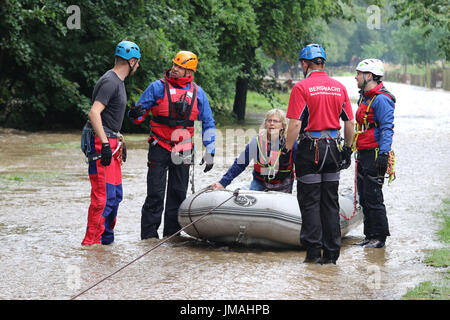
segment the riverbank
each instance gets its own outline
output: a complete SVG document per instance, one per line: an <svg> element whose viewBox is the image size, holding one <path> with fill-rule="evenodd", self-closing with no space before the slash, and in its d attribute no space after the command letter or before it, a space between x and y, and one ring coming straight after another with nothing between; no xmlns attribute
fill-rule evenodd
<svg viewBox="0 0 450 320"><path fill-rule="evenodd" d="M443 209L435 212L434 215L437 219L442 221L442 228L437 234L440 242L444 244L443 248L430 250L424 262L427 265L443 269L440 273L439 279L434 281L428 281L422 282L414 288L408 291L403 297L403 299L412 300L418 299L425 300L450 300L450 245L450 198L443 200Z"/></svg>

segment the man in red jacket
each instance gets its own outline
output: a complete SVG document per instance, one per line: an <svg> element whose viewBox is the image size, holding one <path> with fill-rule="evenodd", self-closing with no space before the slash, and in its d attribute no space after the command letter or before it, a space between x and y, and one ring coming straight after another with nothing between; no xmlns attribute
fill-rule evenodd
<svg viewBox="0 0 450 320"><path fill-rule="evenodd" d="M356 69L357 74L355 78L361 95L358 104L358 108L356 112L357 132L354 143L358 157L357 169L358 173L357 180L357 188L364 215L364 229L365 239L357 244L369 248L381 248L385 246L386 237L390 235L388 222L382 189L387 168L394 132L394 121L395 97L385 88L381 79L384 75L384 67L383 62L377 59L365 59L359 63Z"/></svg>
<svg viewBox="0 0 450 320"><path fill-rule="evenodd" d="M336 263L340 253L341 241L338 195L338 189L341 169L349 168L351 158L351 148L353 136L353 114L350 101L345 87L339 82L329 77L323 69L326 58L325 52L319 44L309 44L300 51L300 59L305 79L296 83L292 90L288 107L287 116L290 120L288 128L286 147L283 151L283 157L288 156L296 139L299 139L295 167L298 182L297 187L297 196L302 218L302 226L300 234L301 243L307 250L305 262L310 263ZM340 119L344 120L344 131L345 145L341 153L339 144L340 140Z"/></svg>

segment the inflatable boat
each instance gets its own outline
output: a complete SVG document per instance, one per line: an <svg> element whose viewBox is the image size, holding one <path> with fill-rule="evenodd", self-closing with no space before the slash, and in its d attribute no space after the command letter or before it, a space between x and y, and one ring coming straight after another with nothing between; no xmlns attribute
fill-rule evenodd
<svg viewBox="0 0 450 320"><path fill-rule="evenodd" d="M296 195L271 191L267 192L244 190L238 190L234 191L225 189L218 190L204 189L187 197L181 205L178 214L178 221L188 235L197 238L225 244L240 244L246 246L257 246L281 248L292 247L301 247L300 241L301 217ZM362 210L359 205L355 205L351 195L347 196L339 195L341 233L343 237L362 222Z"/></svg>

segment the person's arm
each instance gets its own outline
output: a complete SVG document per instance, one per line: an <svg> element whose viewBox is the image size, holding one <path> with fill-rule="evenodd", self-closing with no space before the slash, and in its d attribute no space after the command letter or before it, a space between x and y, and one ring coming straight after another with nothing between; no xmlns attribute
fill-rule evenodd
<svg viewBox="0 0 450 320"><path fill-rule="evenodd" d="M158 80L151 83L146 89L138 100L135 106L140 106L141 110L143 111L143 115L137 118L132 118L129 113L128 115L133 122L133 123L138 124L142 123L151 110L151 107L156 106L158 102L158 100L164 98L165 92L164 84L159 80Z"/></svg>
<svg viewBox="0 0 450 320"><path fill-rule="evenodd" d="M99 101L95 100L88 115L88 117L90 120L93 128L95 132L101 141L103 143L107 143L109 142L104 130L101 117L101 112L105 109L105 105Z"/></svg>
<svg viewBox="0 0 450 320"><path fill-rule="evenodd" d="M344 135L345 145L350 148L351 148L352 144L353 144L354 130L354 121L353 119L351 120L344 121Z"/></svg>
<svg viewBox="0 0 450 320"><path fill-rule="evenodd" d="M206 149L206 153L215 154L215 122L209 102L205 93L202 88L198 87L197 98L197 105L199 112L198 116L198 120L202 122L202 138L203 144Z"/></svg>
<svg viewBox="0 0 450 320"><path fill-rule="evenodd" d="M352 109L350 100L347 91L345 87L343 87L344 98L344 102L341 113L340 117L344 122L344 134L345 146L351 148L352 144L353 144L354 132L354 124L355 126L354 119L353 111Z"/></svg>
<svg viewBox="0 0 450 320"><path fill-rule="evenodd" d="M95 132L102 144L101 151L101 158L100 163L104 166L109 166L111 162L112 156L112 151L107 137L102 124L101 113L105 108L104 104L97 100L96 100L92 106L90 111L88 117Z"/></svg>
<svg viewBox="0 0 450 320"><path fill-rule="evenodd" d="M212 186L213 190L223 188L227 186L239 175L244 171L249 164L250 160L254 158L254 153L257 152L256 139L257 138L253 138L246 146L245 150L241 152L241 154L235 159L233 164L223 176L220 181L213 184Z"/></svg>
<svg viewBox="0 0 450 320"><path fill-rule="evenodd" d="M290 119L289 122L287 131L286 144L285 146L288 151L292 149L294 144L298 137L301 128L302 122L301 120L295 119Z"/></svg>
<svg viewBox="0 0 450 320"><path fill-rule="evenodd" d="M301 129L302 125L302 115L307 105L305 95L303 91L303 87L299 85L295 85L291 92L287 111L286 116L289 120L287 131L286 144L285 148L289 151L292 150L294 143L297 139Z"/></svg>
<svg viewBox="0 0 450 320"><path fill-rule="evenodd" d="M375 99L373 104L374 116L374 120L378 122L379 126L378 127L379 135L375 137L379 145L379 153L387 153L390 151L392 143L394 123L394 102L390 98L380 94Z"/></svg>

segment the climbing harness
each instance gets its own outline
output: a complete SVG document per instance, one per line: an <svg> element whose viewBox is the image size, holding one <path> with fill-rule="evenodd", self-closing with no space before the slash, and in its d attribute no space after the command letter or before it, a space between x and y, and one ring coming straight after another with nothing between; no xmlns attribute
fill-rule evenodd
<svg viewBox="0 0 450 320"><path fill-rule="evenodd" d="M226 199L221 203L204 214L194 221L182 228L178 231L157 244L144 253L107 276L98 281L94 284L89 287L71 298L70 300L74 300L101 283L116 274L130 265L143 257L169 240L189 227L205 217L212 212L224 204L231 199L239 195L239 188L234 191L232 195ZM211 187L207 187L201 193L208 191Z"/></svg>
<svg viewBox="0 0 450 320"><path fill-rule="evenodd" d="M356 147L357 140L360 134L364 133L368 130L372 128L377 127L377 123L373 122L374 123L368 123L367 119L372 103L377 95L374 95L370 101L365 111L365 113L363 119L363 124L359 124L357 121L355 125L354 139L353 137L352 151L354 152L357 150ZM363 97L361 96L357 104L360 105Z"/></svg>
<svg viewBox="0 0 450 320"><path fill-rule="evenodd" d="M86 124L83 128L81 139L81 143L80 147L86 158L85 162L87 164L91 161L95 161L101 158L101 154L96 153L95 150L91 150L91 138L96 135L89 120L88 120ZM108 138L116 138L118 141L117 147L112 154L113 157L117 153L119 153L117 158L121 157L120 158L120 166L123 162L123 156L124 140L123 136L118 132L111 132L105 129L105 133Z"/></svg>
<svg viewBox="0 0 450 320"><path fill-rule="evenodd" d="M308 139L312 142L310 148L314 148L314 161L315 165L319 164L320 155L319 152L319 141L326 141L325 153L317 173L320 173L324 165L330 150L330 140L337 144L336 145L339 151L343 150L342 149L341 142L343 140L338 130L324 130L320 131L307 131L299 135L299 141L306 139ZM330 155L338 167L339 163L334 154L330 151Z"/></svg>
<svg viewBox="0 0 450 320"><path fill-rule="evenodd" d="M275 177L278 171L281 172L289 172L290 170L279 170L279 161L281 152L276 152L276 153L271 150L269 160L266 155L268 151L268 145L267 141L265 151L262 144L264 139L257 135L257 143L258 153L262 158L262 162L257 160L255 161L260 168L261 173L267 176L267 181L270 183ZM265 170L268 170L268 174L266 174Z"/></svg>

